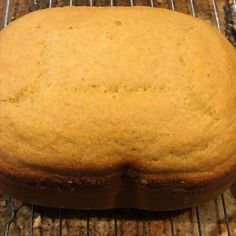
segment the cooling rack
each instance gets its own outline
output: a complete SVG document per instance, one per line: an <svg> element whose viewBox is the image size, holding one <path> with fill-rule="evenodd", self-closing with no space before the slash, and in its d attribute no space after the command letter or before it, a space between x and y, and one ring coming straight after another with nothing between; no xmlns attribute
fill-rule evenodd
<svg viewBox="0 0 236 236"><path fill-rule="evenodd" d="M231 236L236 235L236 183L230 189L213 201L203 204L191 209L168 212L150 212L138 210L123 210L93 211L58 209L53 209L20 202L14 199L0 195L0 235L9 236L27 235L42 236L60 235L83 236L152 236L165 235L169 236L178 235L202 236L207 235L212 236L223 235L227 235ZM49 7L78 5L95 6L116 6L120 5L127 6L143 5L151 7L161 7L183 12L209 21L222 33L224 33L231 43L236 46L236 0L128 0L0 0L0 28L6 27L9 22L29 12Z"/></svg>

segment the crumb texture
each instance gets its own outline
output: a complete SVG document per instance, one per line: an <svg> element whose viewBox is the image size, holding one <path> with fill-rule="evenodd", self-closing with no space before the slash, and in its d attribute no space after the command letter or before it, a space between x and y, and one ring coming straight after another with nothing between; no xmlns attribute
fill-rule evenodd
<svg viewBox="0 0 236 236"><path fill-rule="evenodd" d="M108 8L67 7L37 11L23 17L12 23L0 33L0 159L2 164L26 168L30 167L48 170L59 170L78 171L86 169L108 170L125 165L134 166L146 173L170 173L211 172L224 164L235 165L236 147L236 52L227 40L207 23L183 14L164 10L141 7L127 8Z"/></svg>

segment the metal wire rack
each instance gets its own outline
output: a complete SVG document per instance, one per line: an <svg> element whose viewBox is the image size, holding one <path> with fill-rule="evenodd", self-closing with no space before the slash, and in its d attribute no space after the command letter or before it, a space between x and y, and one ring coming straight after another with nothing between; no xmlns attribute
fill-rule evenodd
<svg viewBox="0 0 236 236"><path fill-rule="evenodd" d="M214 207L206 211L209 219L210 211L217 211L217 215L216 219L220 219L221 223L213 221L209 223L201 211L209 208L209 205L197 207L193 209L189 210L191 217L180 215L187 213L179 212L157 213L149 212L124 210L104 211L100 212L92 211L85 211L71 212L78 217L68 217L69 211L62 209L50 209L37 206L33 204L31 205L20 203L13 199L0 198L1 203L0 208L8 209L5 215L5 221L0 228L0 232L5 236L12 235L44 235L43 230L36 230L45 214L49 220L57 222L52 224L56 225L56 229L45 235L98 235L145 235L149 236L156 235L210 235L236 235L236 216L230 213L236 211L236 201L234 196L236 195L234 190L228 191L214 201ZM226 23L223 29L219 12L217 5L223 1L209 0L212 7L213 23L220 32L230 32L235 34L236 30L234 24L236 20L236 0L225 1L224 9L226 14L225 19ZM18 212L24 207L27 211L27 218L23 218L28 222L28 228L23 234L18 231L10 230L12 225L16 222ZM63 230L65 226L65 220L71 220L75 221L77 220L83 223L83 227L77 227L74 233L70 233L67 225L67 233ZM9 19L11 2L15 0L6 0L5 4L3 20L3 25L5 28L11 19ZM185 0L189 5L192 16L197 17L197 10L196 5L201 0ZM165 1L170 9L175 10L179 0ZM207 224L221 228L208 234ZM191 223L190 230L180 229L181 226L189 228L187 221L192 220L195 219L195 223ZM128 0L127 4L132 7L136 5L135 0ZM158 5L154 0L149 0L149 6L154 7ZM67 5L73 6L76 0L67 0ZM91 227L91 222L100 225L100 229L96 231L96 226ZM109 0L109 6L116 6L115 0ZM53 0L48 0L47 7L53 7ZM90 7L95 5L94 0L87 0ZM104 225L104 221L98 219L105 219L105 223L109 221L109 227ZM33 4L36 6L39 0L32 0ZM157 3L163 3L165 0L157 0ZM158 230L164 225L165 231ZM43 213L50 211L51 214Z"/></svg>

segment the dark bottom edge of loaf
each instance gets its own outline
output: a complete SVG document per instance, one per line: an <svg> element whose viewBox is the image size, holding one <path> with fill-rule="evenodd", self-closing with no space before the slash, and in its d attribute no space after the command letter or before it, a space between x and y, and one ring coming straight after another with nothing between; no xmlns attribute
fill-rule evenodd
<svg viewBox="0 0 236 236"><path fill-rule="evenodd" d="M55 185L46 187L39 187L37 182L29 184L25 181L17 180L6 175L1 174L0 183L0 191L4 194L22 201L49 207L57 207L75 209L97 210L102 209L127 208L132 208L155 211L159 211L174 210L188 208L198 205L200 203L214 199L225 190L232 185L235 179L235 174L231 172L229 174L222 178L203 183L196 186L185 188L175 187L175 185L150 188L151 187L143 187L131 181L125 181L122 183L118 183L114 182L107 185L95 185L81 184L75 187L71 186L70 188L59 185Z"/></svg>

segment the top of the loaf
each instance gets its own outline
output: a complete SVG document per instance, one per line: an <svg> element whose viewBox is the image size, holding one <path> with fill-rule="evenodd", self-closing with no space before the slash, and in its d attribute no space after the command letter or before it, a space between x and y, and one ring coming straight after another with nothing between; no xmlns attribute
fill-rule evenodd
<svg viewBox="0 0 236 236"><path fill-rule="evenodd" d="M166 10L138 7L129 8L121 7L109 8L68 7L36 11L21 18L12 23L0 33L0 155L1 163L16 165L22 168L33 168L48 171L67 171L71 173L90 169L108 171L120 166L134 166L146 173L170 173L207 172L226 163L235 164L236 142L236 55L235 50L226 39L209 24L187 15Z"/></svg>

